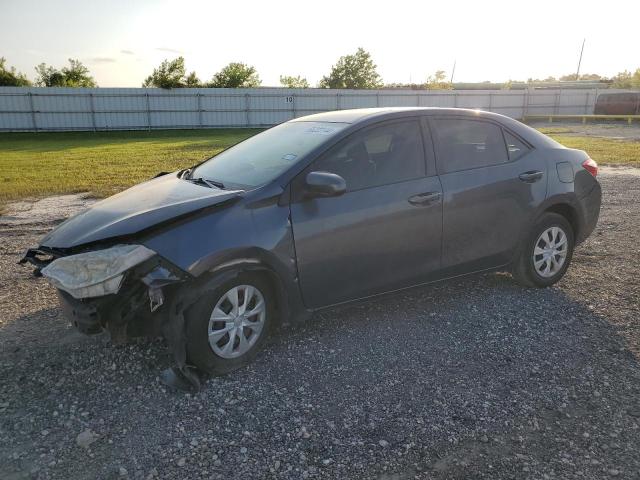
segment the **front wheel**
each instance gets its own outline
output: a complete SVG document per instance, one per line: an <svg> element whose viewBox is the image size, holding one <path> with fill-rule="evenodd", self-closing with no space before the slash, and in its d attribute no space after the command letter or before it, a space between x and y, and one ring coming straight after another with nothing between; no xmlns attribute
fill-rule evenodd
<svg viewBox="0 0 640 480"><path fill-rule="evenodd" d="M204 372L217 375L224 374L246 365L254 358L267 337L273 322L274 306L273 295L269 284L260 275L240 274L235 279L227 281L214 289L204 292L202 296L184 316L187 323L187 353L190 361Z"/></svg>
<svg viewBox="0 0 640 480"><path fill-rule="evenodd" d="M542 288L553 285L563 277L571 261L575 241L573 229L565 217L555 213L545 213L538 219L521 249L519 257L514 264L513 275L518 282L524 285Z"/></svg>

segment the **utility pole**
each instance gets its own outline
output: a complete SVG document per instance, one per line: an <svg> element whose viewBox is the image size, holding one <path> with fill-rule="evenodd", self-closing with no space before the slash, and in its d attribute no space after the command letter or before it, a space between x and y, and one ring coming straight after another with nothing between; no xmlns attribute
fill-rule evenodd
<svg viewBox="0 0 640 480"><path fill-rule="evenodd" d="M576 76L576 81L578 81L580 77L579 78L581 63L584 49L585 41L587 39L583 39L583 41L580 53Z"/></svg>
<svg viewBox="0 0 640 480"><path fill-rule="evenodd" d="M452 85L454 76L456 65L456 61L454 58L454 62L450 79L450 82Z"/></svg>

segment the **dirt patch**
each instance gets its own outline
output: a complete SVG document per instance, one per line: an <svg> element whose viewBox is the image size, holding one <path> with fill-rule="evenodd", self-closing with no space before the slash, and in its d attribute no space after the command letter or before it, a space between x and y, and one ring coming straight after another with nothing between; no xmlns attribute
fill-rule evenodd
<svg viewBox="0 0 640 480"><path fill-rule="evenodd" d="M640 177L640 168L623 166L615 167L617 166L600 166L599 169L600 174L607 175L620 175L636 177Z"/></svg>
<svg viewBox="0 0 640 480"><path fill-rule="evenodd" d="M80 194L76 194L53 196L40 199L26 200L10 203L6 205L0 218L0 227L6 227L23 226L31 224L36 224L57 223L84 210L97 201L94 197L92 197L85 193Z"/></svg>

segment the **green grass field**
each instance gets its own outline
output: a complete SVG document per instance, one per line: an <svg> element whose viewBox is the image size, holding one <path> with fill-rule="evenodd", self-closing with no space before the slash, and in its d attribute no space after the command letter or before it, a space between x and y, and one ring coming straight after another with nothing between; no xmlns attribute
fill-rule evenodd
<svg viewBox="0 0 640 480"><path fill-rule="evenodd" d="M623 165L640 167L640 142L631 140L623 140L593 137L575 136L565 136L561 134L551 134L550 136L563 145L567 147L583 150L589 154L599 165Z"/></svg>
<svg viewBox="0 0 640 480"><path fill-rule="evenodd" d="M172 171L192 165L259 131L255 129L223 129L219 130L179 130L123 132L105 132L27 133L0 134L0 206L17 199L40 197L56 194L87 192L99 197L107 196L151 177L161 171ZM626 141L602 138L563 135L562 129L556 129L550 135L566 146L586 150L599 164L624 164L640 166L640 142Z"/></svg>
<svg viewBox="0 0 640 480"><path fill-rule="evenodd" d="M221 130L183 130L111 132L22 133L0 134L0 207L10 201L18 199L68 193L87 192L99 197L108 196L151 177L161 171L172 171L193 165L260 131L253 129L225 129Z"/></svg>

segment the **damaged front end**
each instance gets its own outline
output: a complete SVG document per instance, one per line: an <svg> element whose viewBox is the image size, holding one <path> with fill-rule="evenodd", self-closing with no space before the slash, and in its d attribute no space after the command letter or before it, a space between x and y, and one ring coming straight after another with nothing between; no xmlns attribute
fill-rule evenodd
<svg viewBox="0 0 640 480"><path fill-rule="evenodd" d="M177 365L162 372L161 378L167 386L186 391L198 391L201 385L201 374L188 366L184 333L184 312L197 298L189 287L193 277L143 245L122 244L106 248L65 255L60 251L42 247L28 250L20 263L32 263L36 268L33 274L45 277L56 288L63 313L80 332L87 334L96 334L106 330L114 344L123 344L130 338L145 336L150 337L164 336L172 352Z"/></svg>
<svg viewBox="0 0 640 480"><path fill-rule="evenodd" d="M155 336L161 332L163 320L158 310L165 302L165 296L174 286L187 280L190 276L160 257L153 251L141 245L129 245L125 244L63 256L59 252L43 249L29 250L20 263L30 262L36 266L35 273L43 276L57 289L61 306L66 316L79 331L86 334L95 334L107 329L114 343L124 343L127 338L146 335Z"/></svg>

